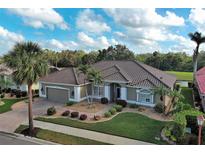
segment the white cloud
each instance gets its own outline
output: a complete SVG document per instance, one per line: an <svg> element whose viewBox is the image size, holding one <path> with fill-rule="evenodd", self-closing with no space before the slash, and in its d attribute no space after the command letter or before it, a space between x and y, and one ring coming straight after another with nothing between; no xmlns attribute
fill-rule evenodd
<svg viewBox="0 0 205 154"><path fill-rule="evenodd" d="M82 43L87 45L88 46L94 46L95 42L93 38L90 37L83 32L79 32L78 34L78 38Z"/></svg>
<svg viewBox="0 0 205 154"><path fill-rule="evenodd" d="M78 47L78 44L76 42L72 41L62 41L55 39L50 39L52 40L43 41L40 43L44 49L45 48L52 49L57 51L69 49L74 50Z"/></svg>
<svg viewBox="0 0 205 154"><path fill-rule="evenodd" d="M68 25L64 20L62 16L53 9L41 8L27 8L23 9L17 8L11 8L13 9L9 9L9 11L17 15L22 17L23 18L23 22L27 25L36 28L43 28L47 27L51 29L53 29L56 27L60 28L60 29L64 30L68 29Z"/></svg>
<svg viewBox="0 0 205 154"><path fill-rule="evenodd" d="M97 33L108 32L112 29L106 24L108 23L105 23L102 16L98 14L94 14L96 13L94 11L89 9L86 9L79 13L79 14L77 18L76 25L77 23L77 27L81 29L87 31L85 32Z"/></svg>
<svg viewBox="0 0 205 154"><path fill-rule="evenodd" d="M140 27L160 26L182 26L184 25L184 21L183 17L180 17L175 14L175 13L167 11L166 14L166 16L162 16L157 13L155 9L151 8L141 9L137 8L139 9L105 9L105 12L112 17L118 23L127 27L131 27L135 28Z"/></svg>
<svg viewBox="0 0 205 154"><path fill-rule="evenodd" d="M24 41L24 39L23 35L15 33L16 32L12 32L8 30L1 26L0 27L0 45L1 53L2 53L6 52L12 48L15 43L19 42Z"/></svg>
<svg viewBox="0 0 205 154"><path fill-rule="evenodd" d="M106 48L111 45L115 45L119 43L114 39L115 38L109 39L105 36L101 36L99 37L93 38L90 36L89 36L83 32L79 32L78 35L78 40L79 40L78 44L80 45L79 48L84 49L89 49L89 50L93 49L95 50Z"/></svg>
<svg viewBox="0 0 205 154"><path fill-rule="evenodd" d="M157 13L155 9L150 8L146 8L144 9L105 9L105 12L111 17L112 17L115 22L125 30L122 32L118 31L114 32L114 33L117 38L130 46L135 47L135 49L139 51L140 49L147 52L149 51L153 52L154 50L158 50L163 49L160 47L160 43L171 41L173 43L179 44L178 40L179 41L183 41L185 38L179 35L175 34L170 31L170 27L180 27L185 25L185 21L183 17L177 16L174 12L166 11L164 16L161 15Z"/></svg>
<svg viewBox="0 0 205 154"><path fill-rule="evenodd" d="M202 9L199 8L195 9L191 9L189 16L189 19L192 24L196 27L198 31L205 33L205 9Z"/></svg>

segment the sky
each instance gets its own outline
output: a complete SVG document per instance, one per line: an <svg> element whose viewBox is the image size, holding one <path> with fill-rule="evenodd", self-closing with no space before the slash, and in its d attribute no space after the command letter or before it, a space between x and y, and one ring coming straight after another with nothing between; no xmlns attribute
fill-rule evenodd
<svg viewBox="0 0 205 154"><path fill-rule="evenodd" d="M149 8L145 9L141 8L131 9L83 9L77 8L73 9L69 8L63 9L39 9L35 8L29 9L12 8L14 9L0 9L0 55L6 54L13 46L16 42L27 41L37 42L43 48L51 49L59 52L59 51L67 49L76 50L84 50L88 52L105 48L111 45L122 44L127 46L131 50L137 54L158 51L166 53L169 52L185 52L191 55L195 46L194 42L190 41L187 33L198 31L205 35L205 9L187 9L183 8L171 9L167 9L163 8L159 9ZM201 50L205 50L205 45L201 45Z"/></svg>

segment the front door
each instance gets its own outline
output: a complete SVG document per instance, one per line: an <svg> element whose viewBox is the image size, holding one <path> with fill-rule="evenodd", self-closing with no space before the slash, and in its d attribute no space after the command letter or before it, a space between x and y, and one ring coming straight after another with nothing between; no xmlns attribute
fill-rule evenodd
<svg viewBox="0 0 205 154"><path fill-rule="evenodd" d="M121 94L120 87L116 87L116 98L119 99L121 98Z"/></svg>

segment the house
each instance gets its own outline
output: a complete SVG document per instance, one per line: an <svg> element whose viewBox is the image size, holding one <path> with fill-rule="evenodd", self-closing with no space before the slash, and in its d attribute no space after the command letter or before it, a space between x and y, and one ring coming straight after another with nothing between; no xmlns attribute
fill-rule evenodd
<svg viewBox="0 0 205 154"><path fill-rule="evenodd" d="M154 93L154 90L156 87L163 86L170 89L173 89L177 78L164 72L149 66L136 61L128 60L126 61L101 61L91 66L99 71L100 71L103 78L103 85L94 85L94 98L99 99L103 97L107 97L111 103L117 99L121 99L125 100L129 103L137 104L142 105L153 107L156 103L160 103L160 96ZM70 67L60 71L50 74L44 77L39 80L39 90L40 96L48 99L57 103L65 103L69 101L73 101L78 102L82 101L86 99L86 88L88 93L88 97L91 97L92 85L86 80L86 76L83 74L78 72L77 68ZM167 104L168 100L166 98L163 103Z"/></svg>
<svg viewBox="0 0 205 154"><path fill-rule="evenodd" d="M205 67L202 68L196 72L195 77L195 84L198 90L200 97L203 108L205 111Z"/></svg>
<svg viewBox="0 0 205 154"><path fill-rule="evenodd" d="M12 73L15 71L13 70L5 65L6 64L0 64L0 79L1 81L0 86L1 88L5 88L18 89L22 91L28 91L28 88L26 84L18 85L12 80ZM33 89L39 89L38 84L34 84L33 87Z"/></svg>

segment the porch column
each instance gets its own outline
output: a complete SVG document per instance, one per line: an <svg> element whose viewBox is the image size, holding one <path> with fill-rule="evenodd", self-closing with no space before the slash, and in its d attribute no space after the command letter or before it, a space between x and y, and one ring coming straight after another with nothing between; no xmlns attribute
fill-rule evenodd
<svg viewBox="0 0 205 154"><path fill-rule="evenodd" d="M109 101L110 99L110 86L109 85L105 85L104 88L104 97L108 98Z"/></svg>
<svg viewBox="0 0 205 154"><path fill-rule="evenodd" d="M74 87L74 98L76 102L80 102L80 87Z"/></svg>
<svg viewBox="0 0 205 154"><path fill-rule="evenodd" d="M121 99L126 100L127 100L127 88L125 87L121 87L120 89L121 95Z"/></svg>
<svg viewBox="0 0 205 154"><path fill-rule="evenodd" d="M136 101L139 102L139 94L140 90L137 89L136 92Z"/></svg>

